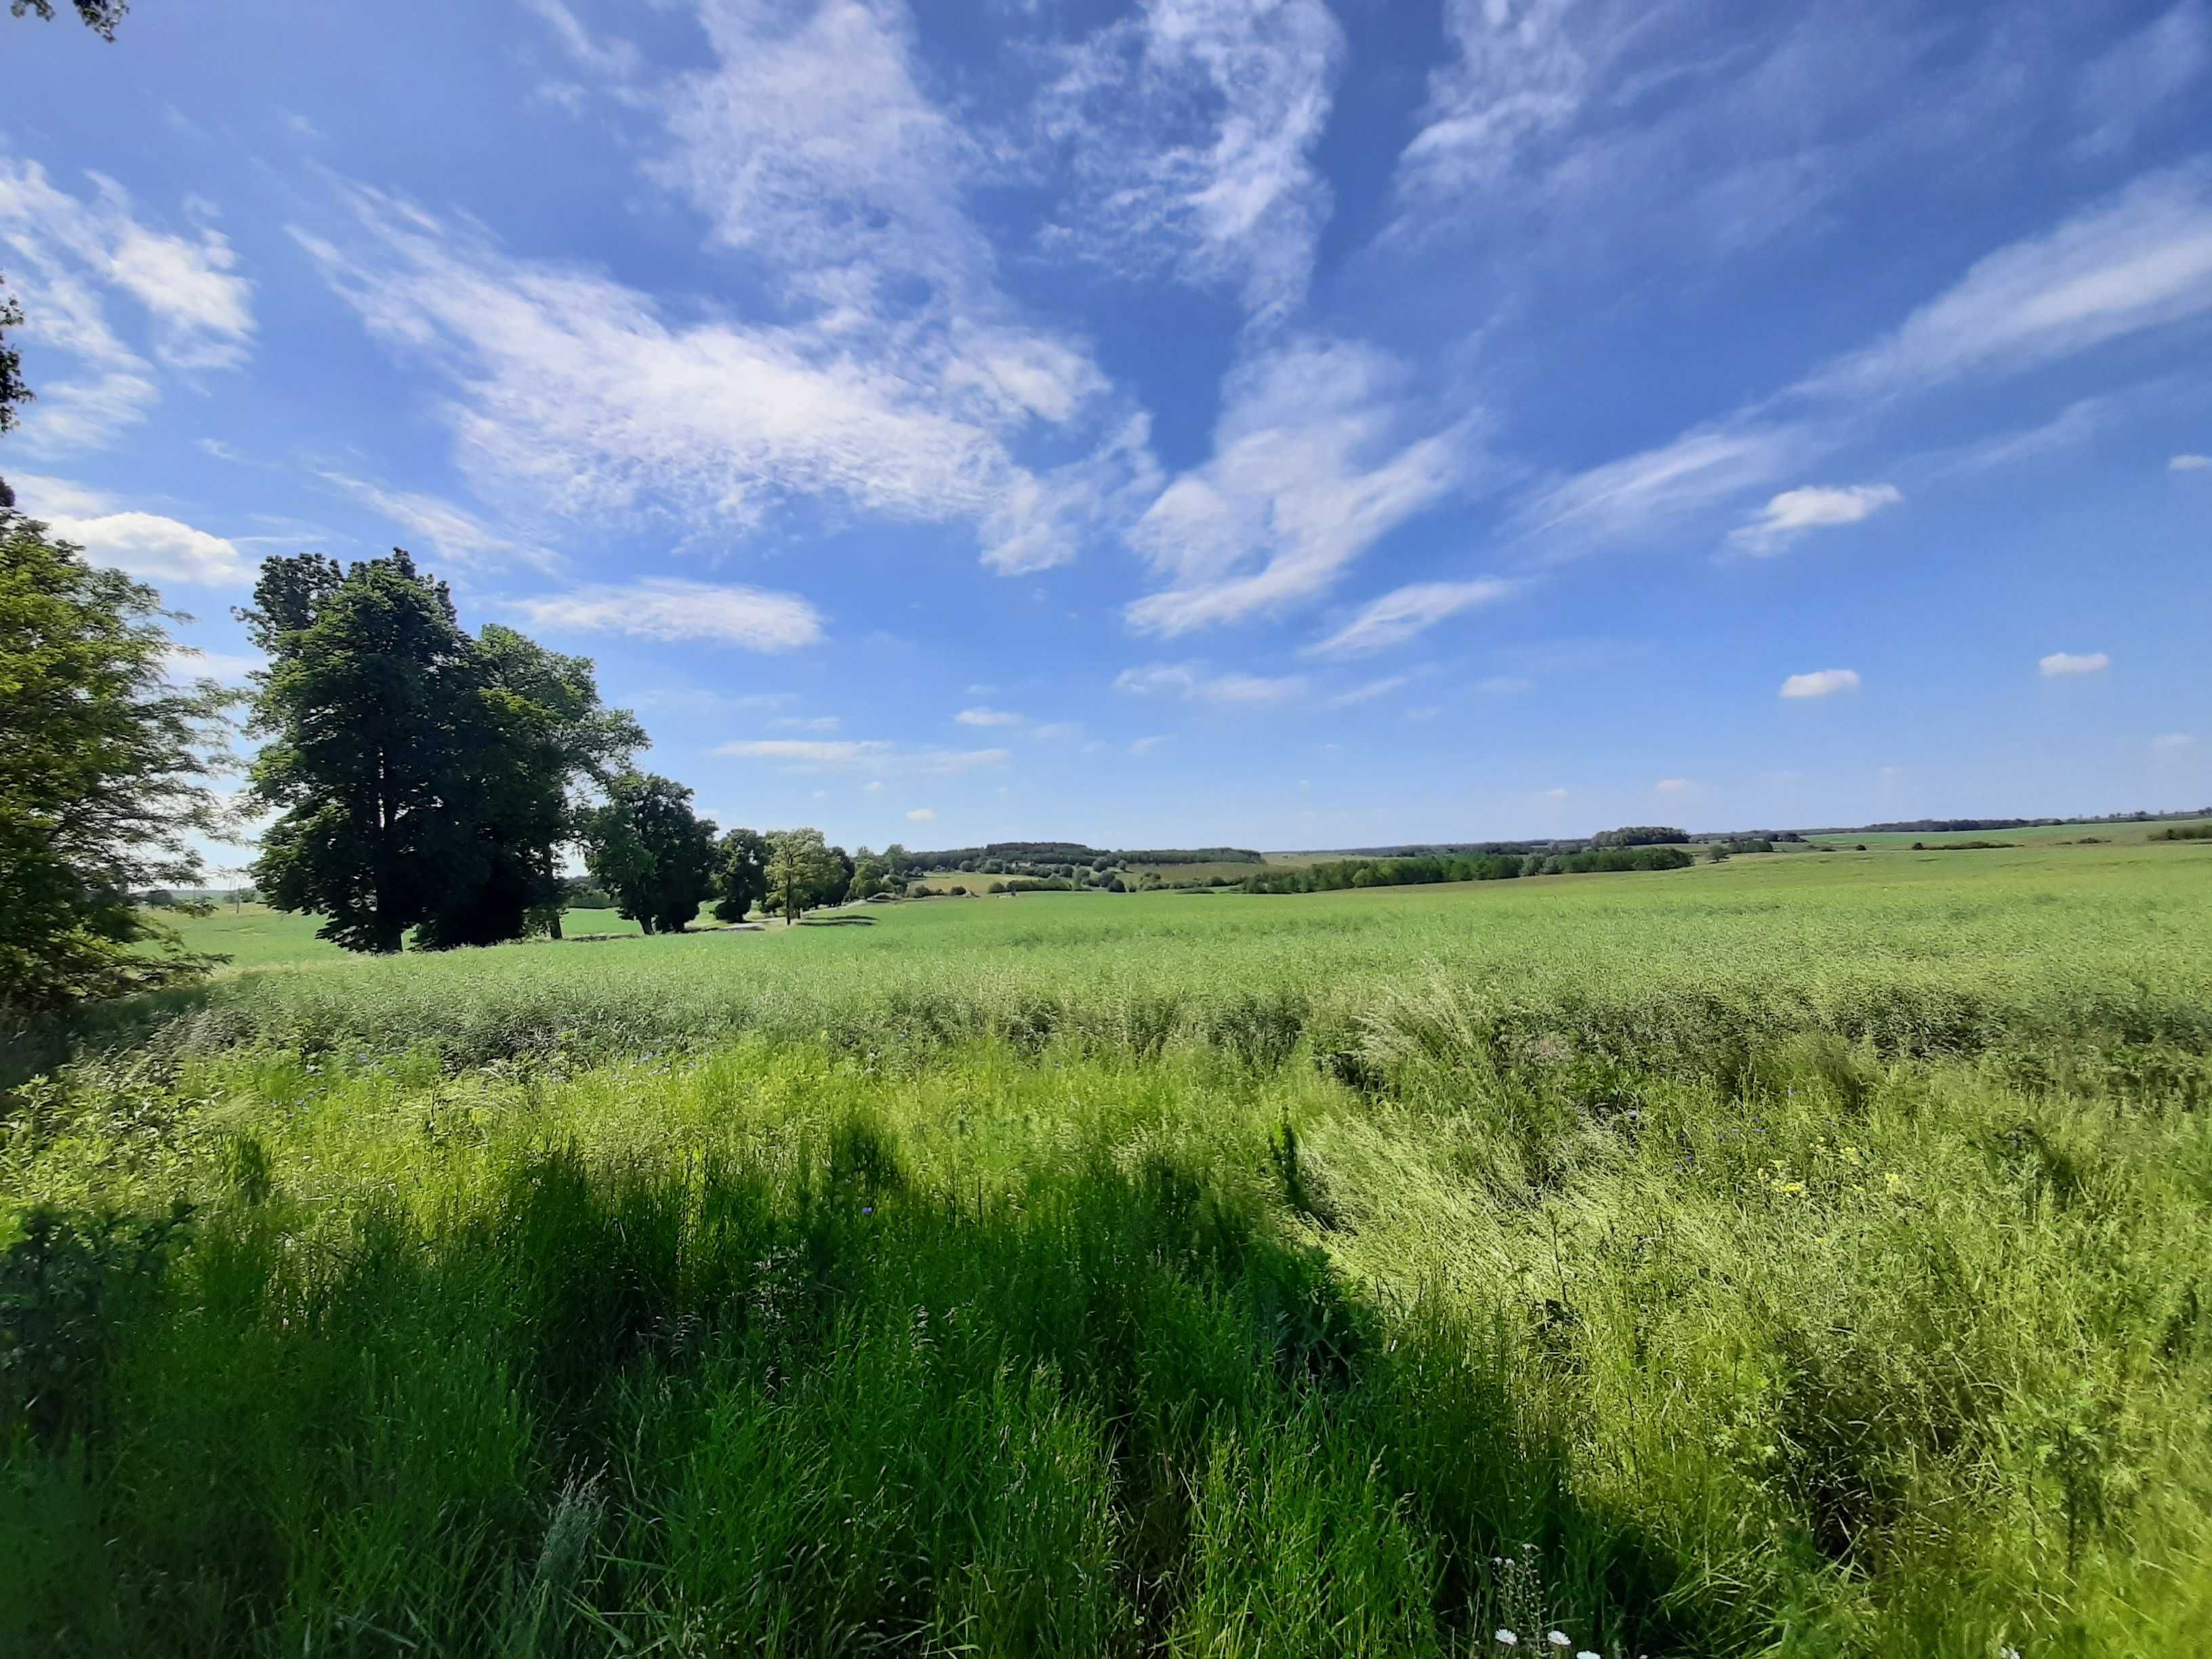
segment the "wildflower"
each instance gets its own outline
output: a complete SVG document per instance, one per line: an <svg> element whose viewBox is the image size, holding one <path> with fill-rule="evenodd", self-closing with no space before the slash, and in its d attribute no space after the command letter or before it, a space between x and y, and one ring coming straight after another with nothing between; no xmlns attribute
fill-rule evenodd
<svg viewBox="0 0 2212 1659"><path fill-rule="evenodd" d="M1578 1650L1574 1659L1601 1659L1601 1656L1593 1650Z"/></svg>
<svg viewBox="0 0 2212 1659"><path fill-rule="evenodd" d="M1495 1633L1495 1640L1498 1645L1508 1647L1517 1646L1519 1639L1517 1634L1510 1629L1500 1628Z"/></svg>
<svg viewBox="0 0 2212 1659"><path fill-rule="evenodd" d="M1571 1645L1571 1640L1565 1632L1555 1629L1548 1632L1546 1640L1554 1648L1564 1649Z"/></svg>

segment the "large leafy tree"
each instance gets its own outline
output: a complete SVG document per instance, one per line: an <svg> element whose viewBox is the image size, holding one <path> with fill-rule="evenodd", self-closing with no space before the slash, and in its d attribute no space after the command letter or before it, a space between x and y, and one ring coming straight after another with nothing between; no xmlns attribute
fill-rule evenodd
<svg viewBox="0 0 2212 1659"><path fill-rule="evenodd" d="M182 688L169 680L165 664L173 648L157 592L118 572L97 568L40 523L0 507L0 1002L18 1013L56 1009L190 977L210 960L185 953L173 932L150 919L133 902L133 890L198 883L202 867L189 837L221 833L226 817L209 782L223 750L224 713L233 696L209 681Z"/></svg>
<svg viewBox="0 0 2212 1659"><path fill-rule="evenodd" d="M585 815L581 827L587 872L615 898L620 914L637 921L644 933L681 933L716 888L718 858L715 825L692 812L690 790L659 775L626 770L609 781L605 803Z"/></svg>
<svg viewBox="0 0 2212 1659"><path fill-rule="evenodd" d="M252 770L255 793L282 815L265 836L253 877L273 907L324 915L321 935L353 950L397 951L411 929L426 949L514 939L559 900L556 848L574 834L573 787L605 773L643 737L627 714L602 708L589 662L548 652L512 630L490 627L477 640L460 628L448 590L399 551L345 568L317 554L266 561L251 607L238 613L271 663L263 674L251 729L267 740Z"/></svg>
<svg viewBox="0 0 2212 1659"><path fill-rule="evenodd" d="M832 901L831 895L841 897L850 875L842 854L827 845L820 830L805 828L770 833L768 838L770 851L766 870L770 908L783 914L788 926L808 909Z"/></svg>
<svg viewBox="0 0 2212 1659"><path fill-rule="evenodd" d="M427 948L489 944L516 937L533 917L557 933L562 885L556 848L575 837L581 808L574 790L581 784L605 785L646 737L628 712L602 707L591 660L550 652L514 630L495 624L483 628L476 643L476 700L456 722L453 799L467 808L447 815L444 846L451 881L446 896L418 929L417 942Z"/></svg>
<svg viewBox="0 0 2212 1659"><path fill-rule="evenodd" d="M769 896L767 866L770 850L767 839L750 829L735 828L726 833L717 850L715 917L726 922L743 921L753 908L766 902Z"/></svg>

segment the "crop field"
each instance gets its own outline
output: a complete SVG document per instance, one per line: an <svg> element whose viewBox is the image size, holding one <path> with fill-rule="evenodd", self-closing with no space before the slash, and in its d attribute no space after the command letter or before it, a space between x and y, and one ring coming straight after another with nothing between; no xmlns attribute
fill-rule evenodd
<svg viewBox="0 0 2212 1659"><path fill-rule="evenodd" d="M364 959L317 944L311 920L229 910L183 925L237 965L202 987L113 1009L70 1036L74 1059L12 1086L0 1149L0 1285L15 1334L0 1358L0 1653L1476 1655L1521 1650L1621 1656L2195 1656L2212 1626L2212 842L1747 856L1680 871L1292 896L1085 894L856 907L799 927Z"/></svg>

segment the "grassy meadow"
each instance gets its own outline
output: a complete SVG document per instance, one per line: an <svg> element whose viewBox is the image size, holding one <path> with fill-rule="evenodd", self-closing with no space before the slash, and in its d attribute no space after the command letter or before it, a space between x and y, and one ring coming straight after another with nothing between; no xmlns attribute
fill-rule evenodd
<svg viewBox="0 0 2212 1659"><path fill-rule="evenodd" d="M2114 842L1952 854L1771 854L1674 872L1309 895L1044 895L862 907L796 927L362 959L318 945L310 921L247 909L185 924L237 963L202 988L104 1012L64 1065L13 1086L0 1146L0 1653L1492 1655L1518 1648L1618 1656L2201 1655L2212 1591L2212 843Z"/></svg>

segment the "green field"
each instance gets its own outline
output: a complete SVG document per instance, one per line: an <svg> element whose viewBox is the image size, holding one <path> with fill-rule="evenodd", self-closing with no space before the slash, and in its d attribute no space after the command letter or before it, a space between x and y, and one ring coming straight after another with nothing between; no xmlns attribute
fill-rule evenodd
<svg viewBox="0 0 2212 1659"><path fill-rule="evenodd" d="M2212 1604L2212 842L1773 856L1671 872L1297 896L1073 895L859 907L802 927L354 959L314 942L311 921L249 911L185 924L236 969L89 1024L73 1066L15 1090L0 1156L11 1347L1 1353L0 1653L1451 1654L1534 1650L1625 1655L2201 1655Z"/></svg>
<svg viewBox="0 0 2212 1659"><path fill-rule="evenodd" d="M2142 845L2166 830L2206 819L2146 821L2124 821L2033 825L2014 829L1933 832L1928 831L1851 832L1808 836L1810 843L1850 848L1863 842L1869 850L1909 849L1916 841L1933 848L1974 840L2005 842L2027 847L2092 844Z"/></svg>

